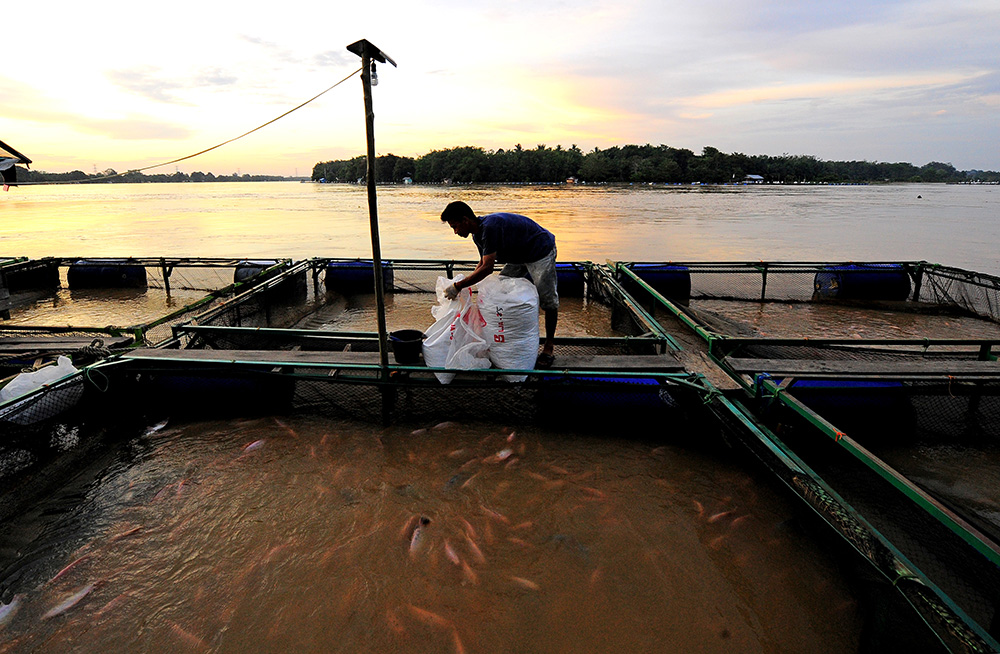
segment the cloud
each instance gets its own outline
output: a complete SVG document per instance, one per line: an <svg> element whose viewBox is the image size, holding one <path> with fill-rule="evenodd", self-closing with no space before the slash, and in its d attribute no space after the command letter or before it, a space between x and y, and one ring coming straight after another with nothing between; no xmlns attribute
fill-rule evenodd
<svg viewBox="0 0 1000 654"><path fill-rule="evenodd" d="M32 87L12 80L0 78L0 94L4 99L4 119L60 126L86 133L95 134L113 139L132 140L142 139L157 140L177 140L189 137L193 131L181 125L138 116L107 118L96 118L57 109L58 103Z"/></svg>
<svg viewBox="0 0 1000 654"><path fill-rule="evenodd" d="M179 81L164 75L159 68L148 66L130 69L117 69L106 71L107 78L118 87L131 94L135 94L157 102L176 105L191 106L191 103L181 99L178 94L196 89L233 86L239 79L219 68L213 68L201 71L191 76L189 81Z"/></svg>
<svg viewBox="0 0 1000 654"><path fill-rule="evenodd" d="M196 81L198 86L204 87L225 86L229 86L234 84L238 81L237 77L226 73L222 70L218 68L214 68L199 75Z"/></svg>
<svg viewBox="0 0 1000 654"><path fill-rule="evenodd" d="M332 50L316 54L312 57L312 61L315 66L323 68L328 67L350 66L360 61L354 54L346 51Z"/></svg>
<svg viewBox="0 0 1000 654"><path fill-rule="evenodd" d="M159 69L151 67L142 67L128 70L110 70L106 72L107 78L117 86L130 93L136 94L158 102L162 102L170 104L186 104L178 100L171 92L182 87L179 83L166 79L160 75Z"/></svg>

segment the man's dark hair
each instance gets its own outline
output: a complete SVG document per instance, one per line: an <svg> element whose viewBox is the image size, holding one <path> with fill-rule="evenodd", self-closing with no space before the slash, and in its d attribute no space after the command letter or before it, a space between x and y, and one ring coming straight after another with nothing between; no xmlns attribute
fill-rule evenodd
<svg viewBox="0 0 1000 654"><path fill-rule="evenodd" d="M465 217L477 220L477 218L471 207L464 202L460 201L454 201L447 205L441 215L441 220L444 222L459 220Z"/></svg>

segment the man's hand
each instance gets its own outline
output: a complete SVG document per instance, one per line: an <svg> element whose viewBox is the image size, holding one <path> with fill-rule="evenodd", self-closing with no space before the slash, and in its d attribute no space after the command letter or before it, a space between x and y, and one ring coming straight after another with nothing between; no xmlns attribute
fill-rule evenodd
<svg viewBox="0 0 1000 654"><path fill-rule="evenodd" d="M455 284L450 284L444 291L445 297L449 300L455 300L459 294L459 290Z"/></svg>

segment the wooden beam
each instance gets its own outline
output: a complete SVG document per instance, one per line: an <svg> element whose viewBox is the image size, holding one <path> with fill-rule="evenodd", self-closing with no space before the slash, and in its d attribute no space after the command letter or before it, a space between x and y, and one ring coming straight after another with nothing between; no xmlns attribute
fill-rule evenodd
<svg viewBox="0 0 1000 654"><path fill-rule="evenodd" d="M848 360L776 359L736 358L730 357L724 360L735 372L746 374L766 373L775 376L868 376L875 377L880 376L891 377L915 375L964 376L1000 376L1000 363L993 361L965 360L862 361Z"/></svg>
<svg viewBox="0 0 1000 654"><path fill-rule="evenodd" d="M379 366L380 361L379 352L340 351L336 352L269 350L158 349L153 348L139 348L123 354L124 359L188 362L226 362L259 363L263 365L307 366L311 365L334 366L339 364ZM624 355L558 356L554 368L560 370L672 372L683 372L684 368L678 360L669 354L657 355Z"/></svg>

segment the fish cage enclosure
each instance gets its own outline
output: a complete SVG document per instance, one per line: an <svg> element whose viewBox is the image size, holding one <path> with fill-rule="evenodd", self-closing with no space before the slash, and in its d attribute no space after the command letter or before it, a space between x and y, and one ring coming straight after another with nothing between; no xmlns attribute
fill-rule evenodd
<svg viewBox="0 0 1000 654"><path fill-rule="evenodd" d="M42 423L78 405L84 394L85 381L92 374L79 372L91 364L136 347L153 344L171 338L170 325L279 273L291 263L286 260L218 259L165 259L48 258L35 260L15 258L0 261L0 278L4 311L0 329L0 411L11 430ZM41 386L43 392L23 398L19 397Z"/></svg>
<svg viewBox="0 0 1000 654"><path fill-rule="evenodd" d="M560 265L561 333L576 334L556 337L557 369L543 375L533 370L520 370L526 381L511 385L497 369L482 371L454 370L457 379L445 387L424 364L422 354L401 362L394 357L389 370L381 369L372 297L375 283L371 259L316 259L298 264L246 294L174 327L175 340L160 350L176 348L176 352L148 352L129 355L135 366L143 355L149 383L163 383L172 367L203 370L205 374L226 377L241 367L255 377L275 384L266 394L288 406L367 419L430 416L446 407L451 416L524 420L563 416L583 409L613 415L632 406L655 410L677 409L676 393L703 392L705 387L668 354L677 348L663 331L623 293L604 268L584 261ZM396 260L381 263L386 295L386 318L390 331L420 333L434 321L430 309L438 302L435 293L438 279L472 272L476 262Z"/></svg>
<svg viewBox="0 0 1000 654"><path fill-rule="evenodd" d="M110 393L135 405L156 405L157 410L194 413L296 410L387 420L437 414L446 406L452 415L518 420L574 418L582 414L615 420L624 412L643 410L677 412L685 405L678 397L708 392L699 375L690 373L670 354L678 348L669 335L624 293L605 267L585 262L562 264L559 269L562 304L556 370L515 369L523 383L509 383L511 370L452 370L456 380L444 387L435 376L444 369L427 367L420 352L401 362L393 357L388 368L379 365L379 335L372 330L374 277L370 259L313 259L289 265L242 294L217 300L202 311L178 316L170 326L172 336L153 347L135 348L86 372L106 383ZM394 332L421 333L431 322L438 278L471 272L476 262L397 260L383 262L387 321Z"/></svg>
<svg viewBox="0 0 1000 654"><path fill-rule="evenodd" d="M774 264L670 264L670 275L684 274L690 293L672 298L644 264L616 264L616 275L660 324L695 335L711 358L752 395L760 396L762 382L773 382L783 394L794 395L849 433L884 431L886 424L928 437L936 433L953 438L1000 437L1000 405L997 394L1000 371L994 351L1000 344L1000 278L922 262L893 264ZM833 274L842 276L838 286L854 289L845 297L809 290L814 286L828 287ZM857 275L851 282L843 282L847 275Z"/></svg>
<svg viewBox="0 0 1000 654"><path fill-rule="evenodd" d="M86 352L80 350L100 340L100 347L116 351L132 346L155 344L172 336L169 326L276 274L290 265L290 260L183 258L48 258L32 260L22 258L0 261L0 308L4 316L0 323L0 366L15 370L41 356L56 354L78 354L78 359L86 359Z"/></svg>
<svg viewBox="0 0 1000 654"><path fill-rule="evenodd" d="M659 435L675 433L681 425L697 425L703 432L718 430L756 456L885 578L887 592L902 594L950 651L994 650L1000 552L986 514L915 481L877 452L864 433L916 435L930 418L960 423L974 404L983 423L963 437L990 438L994 356L992 338L851 338L827 334L766 335L746 319L753 311L720 312L719 305L802 307L938 317L953 315L992 326L991 314L971 316L972 301L949 302L947 298L975 298L982 290L958 288L953 277L991 289L989 278L930 267L922 272L922 300L914 301L914 277L906 301L814 297L816 276L838 264L766 265L673 264L613 265L573 262L560 268L560 323L553 369L450 369L426 366L421 352L381 360L387 346L373 329L375 277L370 259L312 259L291 264L241 293L217 299L169 322L170 336L149 347L133 347L0 407L0 423L11 441L32 442L59 425L145 419L293 414L416 424L437 420L487 420L506 425L536 423L613 430L624 424L639 424ZM473 271L475 262L386 260L381 265L388 333L407 332L411 347L431 322L440 280ZM966 407L947 419L936 401ZM442 371L455 374L449 385L437 380ZM732 274L732 289L725 291L725 274ZM506 381L515 372L523 381Z"/></svg>
<svg viewBox="0 0 1000 654"><path fill-rule="evenodd" d="M1000 367L994 353L1000 342L997 307L1000 278L921 262L898 264L670 264L669 275L686 277L682 293L639 264L617 264L616 275L658 322L677 333L684 331L742 390L729 396L743 405L773 437L768 441L813 471L788 482L792 486L819 478L888 541L906 563L897 578L912 574L921 581L915 602L931 587L949 607L926 605L921 611L929 623L965 624L971 631L950 633L952 651L995 651L1000 607L1000 502L995 483L1000 466ZM823 495L802 487L804 500ZM859 552L871 551L871 543L858 543ZM962 617L956 622L940 617L951 613Z"/></svg>

